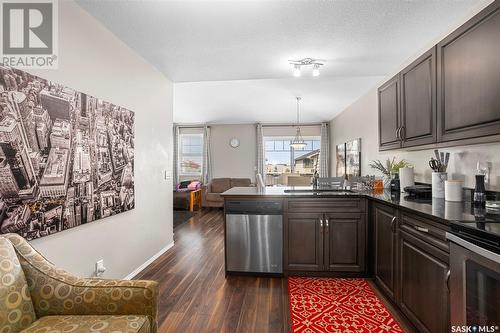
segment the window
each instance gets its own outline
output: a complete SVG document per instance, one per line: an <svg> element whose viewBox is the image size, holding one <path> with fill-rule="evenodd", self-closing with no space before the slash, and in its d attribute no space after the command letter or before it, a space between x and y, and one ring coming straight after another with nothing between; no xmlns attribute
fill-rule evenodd
<svg viewBox="0 0 500 333"><path fill-rule="evenodd" d="M294 137L280 137L268 136L264 138L266 167L266 185L291 185L290 177L294 177L293 184L302 183L305 185L309 184L314 171L319 169L320 136L303 137L306 145L303 149L294 149L289 146Z"/></svg>
<svg viewBox="0 0 500 333"><path fill-rule="evenodd" d="M304 158L303 160L303 164L304 168L311 168L313 167L313 163L314 163L313 159L308 158Z"/></svg>
<svg viewBox="0 0 500 333"><path fill-rule="evenodd" d="M182 134L182 132L179 136L178 151L179 155L179 159L178 171L180 177L185 176L201 176L202 171L203 151L203 133L188 133Z"/></svg>

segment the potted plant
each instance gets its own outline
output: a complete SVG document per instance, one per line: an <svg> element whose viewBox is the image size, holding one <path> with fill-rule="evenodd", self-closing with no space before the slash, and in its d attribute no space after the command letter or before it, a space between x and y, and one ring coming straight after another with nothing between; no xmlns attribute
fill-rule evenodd
<svg viewBox="0 0 500 333"><path fill-rule="evenodd" d="M399 169L402 168L412 166L407 161L403 159L397 162L395 157L391 158L393 159L388 158L385 163L385 165L379 160L374 160L368 165L373 169L377 170L382 173L384 182L384 187L389 187L391 179L392 179L393 175L399 173Z"/></svg>

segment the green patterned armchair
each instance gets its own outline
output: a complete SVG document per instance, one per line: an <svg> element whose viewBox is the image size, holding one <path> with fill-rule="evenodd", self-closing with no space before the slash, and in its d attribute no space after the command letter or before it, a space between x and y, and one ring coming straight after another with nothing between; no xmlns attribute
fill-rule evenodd
<svg viewBox="0 0 500 333"><path fill-rule="evenodd" d="M98 279L85 279L76 277L54 266L35 250L21 237L15 234L0 235L0 333L30 333L48 332L53 333L72 332L83 333L91 332L112 333L157 333L157 324L158 283L152 281L129 281Z"/></svg>

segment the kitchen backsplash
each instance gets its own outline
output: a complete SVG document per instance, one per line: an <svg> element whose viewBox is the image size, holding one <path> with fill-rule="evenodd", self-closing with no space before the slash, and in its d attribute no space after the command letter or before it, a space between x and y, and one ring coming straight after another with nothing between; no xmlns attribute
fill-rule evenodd
<svg viewBox="0 0 500 333"><path fill-rule="evenodd" d="M484 144L482 145L464 146L438 149L444 152L450 152L450 159L447 172L448 172L448 179L463 180L465 187L473 188L475 185L475 180L474 176L477 172L477 162L479 161L487 163L489 170L487 177L487 183L488 187L500 188L500 144ZM415 167L415 179L420 182L431 183L431 175L432 171L428 165L429 160L434 154L433 148L429 150L415 151L396 151L379 153L380 157L383 158L394 156L405 159ZM370 174L369 167L363 171Z"/></svg>

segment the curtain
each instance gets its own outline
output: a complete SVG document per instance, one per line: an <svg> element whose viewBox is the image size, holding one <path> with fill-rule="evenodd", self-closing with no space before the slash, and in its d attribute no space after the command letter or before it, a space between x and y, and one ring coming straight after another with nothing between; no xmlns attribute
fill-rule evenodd
<svg viewBox="0 0 500 333"><path fill-rule="evenodd" d="M256 158L257 166L257 173L261 175L264 180L265 178L265 163L264 148L263 131L262 124L258 123L256 127L256 144L257 150L256 148L257 154Z"/></svg>
<svg viewBox="0 0 500 333"><path fill-rule="evenodd" d="M203 131L203 151L202 174L202 181L204 184L208 184L212 177L211 153L210 136L210 127L208 126L204 126Z"/></svg>
<svg viewBox="0 0 500 333"><path fill-rule="evenodd" d="M330 160L329 153L330 146L329 137L329 128L328 123L324 122L321 125L321 143L319 160L319 177L329 177L329 158Z"/></svg>
<svg viewBox="0 0 500 333"><path fill-rule="evenodd" d="M178 152L179 132L179 126L174 124L173 129L173 141L172 139L173 145L173 186L175 190L177 188L176 187L179 182L178 161Z"/></svg>

